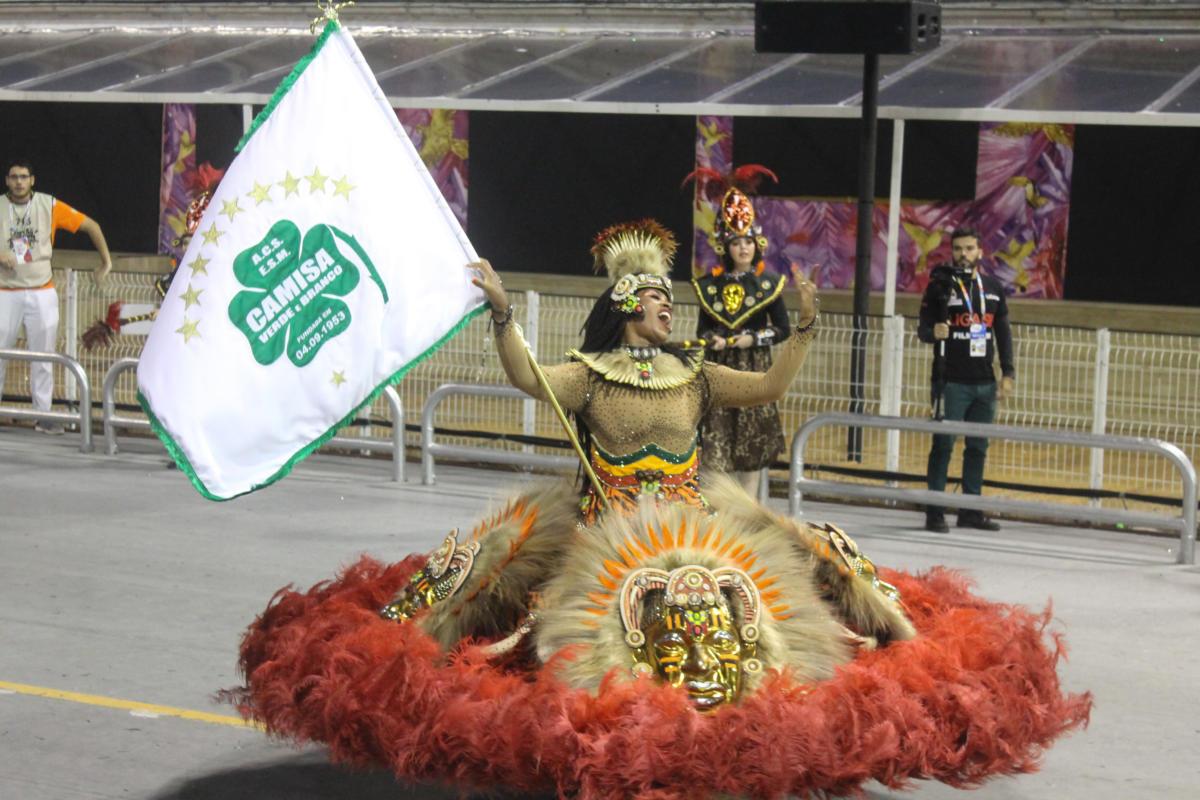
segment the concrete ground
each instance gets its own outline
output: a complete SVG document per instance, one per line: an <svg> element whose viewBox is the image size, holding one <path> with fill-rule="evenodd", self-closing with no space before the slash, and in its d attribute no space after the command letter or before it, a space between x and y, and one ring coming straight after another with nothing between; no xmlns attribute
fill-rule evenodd
<svg viewBox="0 0 1200 800"><path fill-rule="evenodd" d="M440 466L437 486L391 483L383 461L317 455L272 488L224 504L201 499L153 440L124 439L118 456L79 453L77 435L45 437L23 427L0 426L0 799L71 800L78 798L153 798L157 800L441 799L458 796L451 788L399 786L383 771L353 773L328 764L319 747L296 749L232 722L233 711L213 701L214 691L237 684L235 657L240 634L281 584L311 585L364 551L388 560L435 546L450 527L469 524L490 502L522 479L516 474ZM945 564L973 575L983 596L1040 608L1052 599L1058 627L1067 634L1071 658L1060 670L1067 690L1095 692L1095 707L1090 728L1058 742L1037 774L995 779L974 792L976 797L1010 799L1193 798L1200 783L1200 707L1194 670L1200 659L1200 568L1174 566L1176 539L1008 522L998 535L975 531L926 534L916 513L830 505L805 508L808 518L838 522L879 563L912 571ZM922 783L903 794L868 785L868 797L952 798L965 794L937 783ZM172 709L206 712L211 718L180 718Z"/></svg>

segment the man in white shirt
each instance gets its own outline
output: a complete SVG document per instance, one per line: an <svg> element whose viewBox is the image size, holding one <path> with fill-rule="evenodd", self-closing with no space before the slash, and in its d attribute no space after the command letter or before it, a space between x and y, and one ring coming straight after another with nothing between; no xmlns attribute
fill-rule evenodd
<svg viewBox="0 0 1200 800"><path fill-rule="evenodd" d="M51 258L55 232L60 229L87 234L102 258L95 278L100 281L111 269L111 257L101 228L96 222L50 195L34 192L35 174L31 164L24 160L8 161L6 172L7 193L0 200L0 349L12 348L23 323L28 347L31 351L53 352L56 347L59 312L58 296L53 281ZM50 411L53 390L53 372L51 363L34 362L29 365L32 402L35 410ZM62 425L38 421L34 429L47 433L62 433ZM6 362L0 358L0 391L3 387Z"/></svg>

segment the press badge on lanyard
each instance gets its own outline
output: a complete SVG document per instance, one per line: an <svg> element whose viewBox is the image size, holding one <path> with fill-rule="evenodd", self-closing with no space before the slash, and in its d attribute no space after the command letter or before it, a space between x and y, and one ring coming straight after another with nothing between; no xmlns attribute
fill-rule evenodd
<svg viewBox="0 0 1200 800"><path fill-rule="evenodd" d="M981 278L977 272L975 276L979 292L980 301L979 322L972 321L969 326L969 356L974 357L987 357L987 330L986 323L982 321L986 318L986 298ZM975 319L970 293L960 280L956 278L959 287L963 294L969 317L971 321Z"/></svg>

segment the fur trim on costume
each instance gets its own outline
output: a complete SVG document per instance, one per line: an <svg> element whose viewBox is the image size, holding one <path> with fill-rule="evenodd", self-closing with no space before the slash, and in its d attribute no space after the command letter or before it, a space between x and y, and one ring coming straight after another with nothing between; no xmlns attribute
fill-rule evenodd
<svg viewBox="0 0 1200 800"><path fill-rule="evenodd" d="M1062 694L1056 669L1064 650L1061 634L1048 632L1052 615L985 601L969 593L966 579L942 568L917 576L885 570L885 577L900 589L920 635L914 640L860 654L825 682L804 687L785 675L767 678L757 692L710 715L692 710L684 693L646 680L605 682L596 696L568 687L546 670L527 673L489 663L480 647L464 646L447 661L439 645L417 626L383 620L377 613L425 560L418 555L388 567L368 557L305 593L282 589L244 636L240 661L246 684L224 694L246 717L262 722L269 733L299 742L324 742L334 762L388 768L405 781L449 781L465 792L477 787L505 787L528 794L550 791L582 800L621 797L705 799L721 794L752 798L856 795L869 779L900 790L918 779L934 779L962 788L977 786L992 775L1031 772L1053 740L1088 723L1091 695Z"/></svg>
<svg viewBox="0 0 1200 800"><path fill-rule="evenodd" d="M519 627L529 607L530 594L560 568L560 563L570 546L563 539L574 532L578 514L578 490L563 481L514 498L502 509L479 524L464 542L477 542L481 545L470 574L457 592L418 618L419 625L444 647L449 648L464 638L487 638L509 633Z"/></svg>
<svg viewBox="0 0 1200 800"><path fill-rule="evenodd" d="M849 661L853 653L844 631L820 600L811 571L795 547L788 532L751 530L732 520L681 504L661 506L646 503L633 515L610 514L579 538L559 570L544 588L541 617L535 633L539 659L549 662L558 652L564 655L554 663L566 683L596 691L609 673L628 680L631 655L621 619L619 593L627 575L646 566L668 572L686 565L698 565L710 570L729 566L743 571L755 582L762 599L757 656L767 670L790 670L798 680L806 683L830 678L836 665ZM746 675L746 691L754 690L759 674ZM744 622L735 607L738 628Z"/></svg>
<svg viewBox="0 0 1200 800"><path fill-rule="evenodd" d="M736 480L719 473L701 474L702 489L711 506L723 516L735 520L740 525L769 537L786 539L795 546L813 572L823 597L832 604L844 623L856 633L882 642L912 639L917 633L904 611L903 602L897 602L874 585L869 575L856 574L843 559L831 543L829 533L821 528L778 515L753 500Z"/></svg>

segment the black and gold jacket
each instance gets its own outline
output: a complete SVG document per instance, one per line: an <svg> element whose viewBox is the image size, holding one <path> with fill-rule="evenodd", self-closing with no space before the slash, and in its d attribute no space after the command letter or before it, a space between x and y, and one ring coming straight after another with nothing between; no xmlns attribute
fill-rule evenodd
<svg viewBox="0 0 1200 800"><path fill-rule="evenodd" d="M699 338L727 337L744 333L753 334L757 346L768 346L784 340L791 331L785 303L782 296L787 281L786 277L770 273L758 274L752 271L735 275L728 272L715 276L708 274L691 280L702 309L696 333Z"/></svg>

